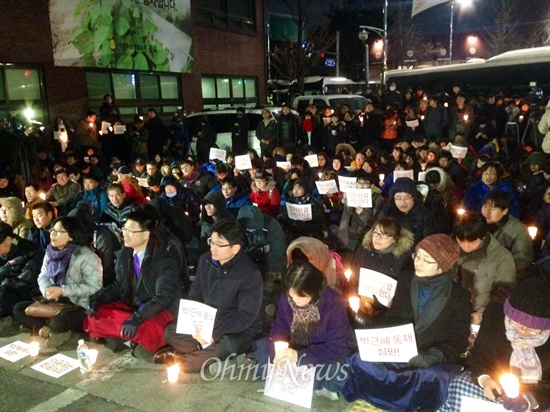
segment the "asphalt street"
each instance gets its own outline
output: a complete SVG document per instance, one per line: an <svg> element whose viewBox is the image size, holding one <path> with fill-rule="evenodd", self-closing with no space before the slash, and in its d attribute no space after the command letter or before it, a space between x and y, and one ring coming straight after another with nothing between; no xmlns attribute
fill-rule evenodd
<svg viewBox="0 0 550 412"><path fill-rule="evenodd" d="M45 341L40 338L32 338L40 343L41 351L37 357L27 356L16 363L0 358L0 412L41 411L85 412L184 411L233 411L246 412L269 411L307 411L308 409L266 396L261 392L265 383L248 379L231 379L231 374L227 373L222 377L202 379L200 374L181 374L177 383L167 383L166 367L132 357L129 350L116 354L109 349L93 342L88 342L89 347L98 350L98 359L91 374L81 374L79 368L58 378L54 378L30 368L45 359L60 353L76 359L77 336L73 334L71 340L57 349L45 348ZM348 411L351 405L344 400L332 401L322 397L314 396L311 411ZM20 334L16 324L0 333L0 348L16 341L31 342L29 334Z"/></svg>

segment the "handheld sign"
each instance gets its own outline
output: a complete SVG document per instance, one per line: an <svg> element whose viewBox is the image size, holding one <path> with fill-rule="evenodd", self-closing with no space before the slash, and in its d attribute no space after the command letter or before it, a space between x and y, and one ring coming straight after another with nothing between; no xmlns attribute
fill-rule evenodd
<svg viewBox="0 0 550 412"><path fill-rule="evenodd" d="M301 204L294 204L287 202L286 205L287 210L289 219L293 220L302 221L312 221L312 208L311 204L299 205Z"/></svg>
<svg viewBox="0 0 550 412"><path fill-rule="evenodd" d="M361 360L372 362L407 362L413 357L418 355L414 330L413 324L411 324L394 327L377 329L365 329L355 330Z"/></svg>
<svg viewBox="0 0 550 412"><path fill-rule="evenodd" d="M425 180L425 179L427 172L425 171L420 171L418 177L418 182L424 182Z"/></svg>
<svg viewBox="0 0 550 412"><path fill-rule="evenodd" d="M281 162L277 161L276 164L276 166L283 169L287 171L290 170L291 166L291 163L289 162Z"/></svg>
<svg viewBox="0 0 550 412"><path fill-rule="evenodd" d="M346 193L346 201L348 207L360 207L367 208L372 207L372 193L371 189L349 189Z"/></svg>
<svg viewBox="0 0 550 412"><path fill-rule="evenodd" d="M126 131L126 126L124 125L116 125L112 128L114 129L114 134L117 135L124 134Z"/></svg>
<svg viewBox="0 0 550 412"><path fill-rule="evenodd" d="M250 156L247 154L243 155L235 156L235 168L239 170L247 170L252 169L252 166Z"/></svg>
<svg viewBox="0 0 550 412"><path fill-rule="evenodd" d="M300 406L307 408L311 408L316 367L308 368L306 365L298 367L295 363L293 364L287 363L283 368L277 368L272 364L268 364L268 373L264 389L264 395Z"/></svg>
<svg viewBox="0 0 550 412"><path fill-rule="evenodd" d="M460 159L464 159L466 156L468 149L467 147L464 147L452 145L450 150L453 157L454 158Z"/></svg>
<svg viewBox="0 0 550 412"><path fill-rule="evenodd" d="M5 359L11 362L16 362L30 354L29 348L29 344L21 341L16 341L0 348L0 357Z"/></svg>
<svg viewBox="0 0 550 412"><path fill-rule="evenodd" d="M65 355L59 353L37 364L32 366L32 368L38 371L54 378L58 378L75 369L79 368L79 361Z"/></svg>
<svg viewBox="0 0 550 412"><path fill-rule="evenodd" d="M419 122L418 119L413 119L415 120L409 120L405 122L407 126L407 127L414 128L418 127L419 126Z"/></svg>
<svg viewBox="0 0 550 412"><path fill-rule="evenodd" d="M147 178L137 178L137 179L139 186L143 187L148 188L149 186L147 182Z"/></svg>
<svg viewBox="0 0 550 412"><path fill-rule="evenodd" d="M205 341L209 342L211 341L217 309L211 307L202 303L190 300L181 299L180 302L177 320L176 332L181 334L194 335L197 330L199 330L201 336Z"/></svg>
<svg viewBox="0 0 550 412"><path fill-rule="evenodd" d="M316 154L312 154L314 155L309 155L304 157L305 160L309 163L310 167L317 167L319 166L318 162L318 158Z"/></svg>
<svg viewBox="0 0 550 412"><path fill-rule="evenodd" d="M394 170L393 175L394 173L394 183L398 178L407 177L411 179L414 180L414 171L412 170Z"/></svg>
<svg viewBox="0 0 550 412"><path fill-rule="evenodd" d="M347 192L349 188L350 189L354 189L356 188L356 184L357 178L355 177L350 177L338 176L339 185L341 193L342 192Z"/></svg>
<svg viewBox="0 0 550 412"><path fill-rule="evenodd" d="M101 130L102 134L108 134L109 132L109 128L111 128L111 123L104 121L102 121L101 124Z"/></svg>
<svg viewBox="0 0 550 412"><path fill-rule="evenodd" d="M382 273L372 270L364 268L360 268L358 292L359 295L373 298L375 295L380 303L387 307L391 307L391 302L395 294L397 280L394 279Z"/></svg>
<svg viewBox="0 0 550 412"><path fill-rule="evenodd" d="M209 156L209 160L220 160L224 162L225 162L226 156L226 150L221 149L217 148L210 148Z"/></svg>
<svg viewBox="0 0 550 412"><path fill-rule="evenodd" d="M333 193L338 193L338 189L335 179L330 179L332 180L322 181L316 181L315 183L317 187L319 194L323 195L328 193L335 194Z"/></svg>

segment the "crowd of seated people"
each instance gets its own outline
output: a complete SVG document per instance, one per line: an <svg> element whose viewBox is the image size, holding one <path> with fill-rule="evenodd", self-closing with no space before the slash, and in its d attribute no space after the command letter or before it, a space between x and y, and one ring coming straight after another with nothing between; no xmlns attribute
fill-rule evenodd
<svg viewBox="0 0 550 412"><path fill-rule="evenodd" d="M217 371L221 361L261 366L271 362L278 367L286 362L318 366L320 370L346 367L345 373L315 380L315 394L365 403L376 410L460 410L461 395L492 401L504 394L497 375L510 370L520 378L524 391L533 393L541 405L550 406L550 396L543 389L550 378L549 344L550 326L550 274L548 241L550 234L550 160L543 151L507 134L508 108L502 95L467 96L456 87L451 95L407 91L404 98L392 84L387 93L369 94L364 111L353 114L345 104L332 110L310 106L304 119L285 111L292 128L266 115L257 132L262 156L239 141L237 153L228 153L225 161L209 159L202 143L201 162L154 116L127 129L137 141L128 152L117 152L112 135L90 140L76 139L62 155L52 145L40 149L40 179L20 184L7 166L0 173L0 330L7 330L15 321L21 332L42 337L50 347L61 347L78 334L103 343L116 352L130 349L133 356L155 363L180 363L187 372ZM418 353L406 363L378 363L362 361L353 329L381 328L413 323ZM217 309L212 336L208 341L198 332L188 335L176 332L179 299L197 300ZM394 299L384 304L375 296L360 296L359 308L352 310L347 299L359 295L363 277L375 271L397 281ZM51 317L38 317L33 310L34 302L67 304L66 309ZM235 167L235 155L249 154L252 168L241 171ZM145 137L165 133L149 152ZM276 354L273 342L288 341L288 348Z"/></svg>

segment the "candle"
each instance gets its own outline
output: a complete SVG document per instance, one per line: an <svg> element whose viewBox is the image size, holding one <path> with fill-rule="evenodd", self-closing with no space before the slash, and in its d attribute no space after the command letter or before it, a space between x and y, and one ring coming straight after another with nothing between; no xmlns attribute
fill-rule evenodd
<svg viewBox="0 0 550 412"><path fill-rule="evenodd" d="M91 365L94 365L96 362L98 354L98 350L96 349L89 349L88 351L88 355L90 362Z"/></svg>
<svg viewBox="0 0 550 412"><path fill-rule="evenodd" d="M280 341L275 341L277 342L274 342L275 352L276 356L281 350L287 349L289 345L289 343L288 342Z"/></svg>
<svg viewBox="0 0 550 412"><path fill-rule="evenodd" d="M21 204L22 202L22 207L25 208L25 202L22 201Z"/></svg>
<svg viewBox="0 0 550 412"><path fill-rule="evenodd" d="M103 135L103 131L100 130L99 133L101 135Z"/></svg>
<svg viewBox="0 0 550 412"><path fill-rule="evenodd" d="M41 193L40 191L39 196L42 200L45 200L46 198L46 194L42 192Z"/></svg>
<svg viewBox="0 0 550 412"><path fill-rule="evenodd" d="M350 269L346 269L344 273L345 276L348 281L349 281L350 278L352 274L352 271Z"/></svg>
<svg viewBox="0 0 550 412"><path fill-rule="evenodd" d="M422 121L423 120L425 119L425 115L422 115L420 116Z"/></svg>
<svg viewBox="0 0 550 412"><path fill-rule="evenodd" d="M529 234L533 240L534 240L537 234L538 228L534 226L529 226L528 229Z"/></svg>
<svg viewBox="0 0 550 412"><path fill-rule="evenodd" d="M168 382L173 383L177 382L179 374L180 368L179 364L174 364L176 365L169 366L167 369Z"/></svg>
<svg viewBox="0 0 550 412"><path fill-rule="evenodd" d="M90 122L89 125L90 128L93 128L94 123Z"/></svg>
<svg viewBox="0 0 550 412"><path fill-rule="evenodd" d="M359 310L360 304L360 298L358 297L350 297L349 300L349 305L351 309L355 312L356 312Z"/></svg>
<svg viewBox="0 0 550 412"><path fill-rule="evenodd" d="M466 212L465 209L461 208L460 207L457 211L457 214L460 216L464 214Z"/></svg>
<svg viewBox="0 0 550 412"><path fill-rule="evenodd" d="M427 164L425 163L421 163L421 167L422 171L425 171Z"/></svg>
<svg viewBox="0 0 550 412"><path fill-rule="evenodd" d="M519 380L516 375L510 374L503 374L499 380L501 385L507 397L512 398L517 398L519 395Z"/></svg>
<svg viewBox="0 0 550 412"><path fill-rule="evenodd" d="M379 174L379 180L382 181L384 180L385 176L384 174Z"/></svg>
<svg viewBox="0 0 550 412"><path fill-rule="evenodd" d="M32 357L38 356L40 349L39 343L34 341L29 344L29 352Z"/></svg>
<svg viewBox="0 0 550 412"><path fill-rule="evenodd" d="M323 178L322 177L322 172L319 172L318 175L319 179Z"/></svg>
<svg viewBox="0 0 550 412"><path fill-rule="evenodd" d="M464 120L464 121L468 121L469 116L470 115L466 114L463 116Z"/></svg>

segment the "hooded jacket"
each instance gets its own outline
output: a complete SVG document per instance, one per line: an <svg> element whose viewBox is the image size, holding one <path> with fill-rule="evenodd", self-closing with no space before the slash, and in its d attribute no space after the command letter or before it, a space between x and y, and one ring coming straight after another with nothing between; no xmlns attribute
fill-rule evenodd
<svg viewBox="0 0 550 412"><path fill-rule="evenodd" d="M414 181L409 178L400 178L395 181L390 190L390 203L386 205L379 214L379 218L386 217L393 217L398 220L402 227L409 229L414 235L414 242L416 244L425 237L432 234L437 233L436 218L430 210L423 206L423 201L422 196L417 189ZM394 198L395 194L401 192L410 194L414 200L414 204L411 210L406 213L401 212L395 204Z"/></svg>
<svg viewBox="0 0 550 412"><path fill-rule="evenodd" d="M260 190L256 185L255 181L252 182L251 187L252 191L250 194L250 198L253 203L257 205L262 212L266 213L271 216L277 216L280 207L281 201L281 196L279 192L273 179L268 177L266 188L265 190Z"/></svg>
<svg viewBox="0 0 550 412"><path fill-rule="evenodd" d="M24 239L26 239L30 230L32 223L25 218L23 207L20 199L16 197L9 197L0 199L0 203L8 212L8 218L5 223L9 224L12 228L14 234Z"/></svg>
<svg viewBox="0 0 550 412"><path fill-rule="evenodd" d="M200 235L201 249L205 250L209 250L207 244L207 240L210 236L212 226L219 220L228 218L229 219L236 220L235 216L226 209L226 200L221 192L210 192L205 197L202 204L200 223L201 231ZM217 212L217 218L215 219L207 215L204 205L206 204L212 204L215 208Z"/></svg>

